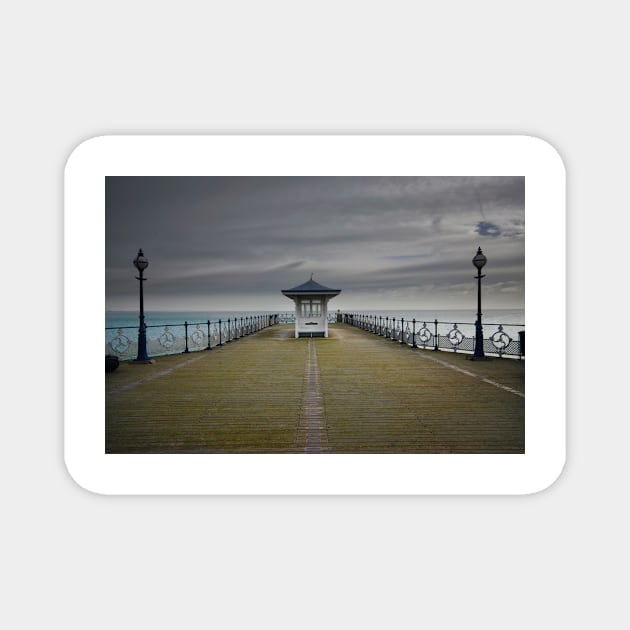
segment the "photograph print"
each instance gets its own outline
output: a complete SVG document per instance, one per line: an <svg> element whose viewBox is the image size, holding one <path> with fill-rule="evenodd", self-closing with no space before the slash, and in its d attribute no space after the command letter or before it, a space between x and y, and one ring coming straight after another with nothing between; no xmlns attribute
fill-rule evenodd
<svg viewBox="0 0 630 630"><path fill-rule="evenodd" d="M105 454L525 454L525 176L203 176L105 176Z"/></svg>

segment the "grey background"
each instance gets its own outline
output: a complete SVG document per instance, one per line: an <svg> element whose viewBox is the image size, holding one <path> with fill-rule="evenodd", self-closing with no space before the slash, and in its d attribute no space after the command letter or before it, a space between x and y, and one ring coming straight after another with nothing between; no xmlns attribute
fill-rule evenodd
<svg viewBox="0 0 630 630"><path fill-rule="evenodd" d="M125 628L218 627L224 628L419 627L443 628L622 627L626 625L628 426L625 393L627 190L627 14L619 4L452 2L442 6L407 2L231 3L58 3L13 4L4 10L2 132L3 287L2 332L7 343L2 363L2 571L5 601L0 614L6 627ZM526 133L546 139L562 153L568 170L569 321L549 320L549 341L566 334L569 341L568 458L564 473L549 490L529 497L278 498L104 497L83 492L67 475L63 462L62 337L63 203L62 176L66 157L84 138L114 133Z"/></svg>

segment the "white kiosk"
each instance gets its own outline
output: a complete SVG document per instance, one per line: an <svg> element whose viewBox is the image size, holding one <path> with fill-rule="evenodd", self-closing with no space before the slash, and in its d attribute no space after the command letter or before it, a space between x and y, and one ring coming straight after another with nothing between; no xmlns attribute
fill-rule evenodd
<svg viewBox="0 0 630 630"><path fill-rule="evenodd" d="M328 337L328 313L327 304L329 300L339 294L342 290L331 289L314 281L311 274L310 280L303 284L287 290L282 290L283 295L293 300L295 304L295 337Z"/></svg>

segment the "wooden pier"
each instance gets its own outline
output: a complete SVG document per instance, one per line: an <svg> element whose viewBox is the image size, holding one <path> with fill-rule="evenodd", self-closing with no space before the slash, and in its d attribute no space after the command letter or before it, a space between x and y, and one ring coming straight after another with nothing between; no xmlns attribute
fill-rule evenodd
<svg viewBox="0 0 630 630"><path fill-rule="evenodd" d="M293 325L276 325L208 351L158 357L152 365L122 362L116 371L106 374L106 424L105 449L107 453L519 453L525 452L525 361L495 357L485 361L471 361L467 354L416 349L343 324L332 324L327 338L295 338Z"/></svg>

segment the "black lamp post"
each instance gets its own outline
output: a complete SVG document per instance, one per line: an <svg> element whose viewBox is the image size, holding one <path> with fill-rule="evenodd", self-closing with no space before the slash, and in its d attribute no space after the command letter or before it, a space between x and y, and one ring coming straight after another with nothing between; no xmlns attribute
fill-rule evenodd
<svg viewBox="0 0 630 630"><path fill-rule="evenodd" d="M486 257L482 252L480 246L472 261L478 272L476 277L478 281L478 295L477 318L475 325L476 332L475 347L473 357L475 359L484 359L485 357L483 346L483 334L481 318L482 318L481 307L481 278L486 277L481 274L481 270L485 265L487 261Z"/></svg>
<svg viewBox="0 0 630 630"><path fill-rule="evenodd" d="M140 307L139 322L138 345L138 352L136 361L149 361L146 345L146 326L144 317L143 294L143 283L146 279L143 276L143 272L148 266L148 261L144 256L141 248L133 262L140 275L135 277L140 283Z"/></svg>

